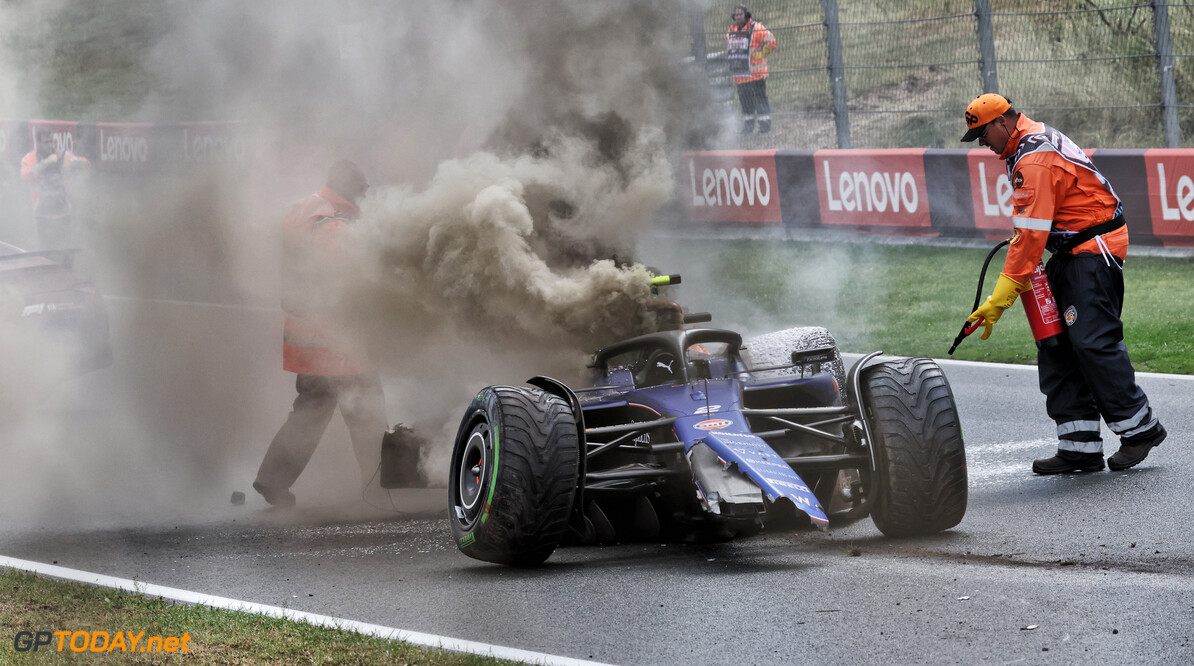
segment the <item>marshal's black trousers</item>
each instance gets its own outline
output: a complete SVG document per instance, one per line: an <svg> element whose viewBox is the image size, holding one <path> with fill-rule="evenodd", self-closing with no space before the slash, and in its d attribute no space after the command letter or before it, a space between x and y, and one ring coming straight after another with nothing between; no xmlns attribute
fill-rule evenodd
<svg viewBox="0 0 1194 666"><path fill-rule="evenodd" d="M1129 439L1155 426L1156 420L1146 395L1135 381L1135 373L1124 341L1121 317L1124 294L1122 262L1110 254L1054 254L1045 267L1063 323L1063 332L1057 345L1038 349L1039 390L1045 395L1047 413L1058 425L1059 450L1097 453L1102 451L1099 417L1122 439Z"/></svg>

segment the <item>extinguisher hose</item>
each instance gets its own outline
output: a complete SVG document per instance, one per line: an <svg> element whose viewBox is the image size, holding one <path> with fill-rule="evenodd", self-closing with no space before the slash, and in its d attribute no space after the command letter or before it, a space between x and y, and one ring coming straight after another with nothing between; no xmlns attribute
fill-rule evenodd
<svg viewBox="0 0 1194 666"><path fill-rule="evenodd" d="M1002 248L1010 243L1010 240L1004 240L994 246L987 256L981 269L974 301L971 311L977 310L981 302L986 272L995 254ZM952 355L960 343L980 325L976 322L973 327L968 327L969 322L964 322L958 335L955 339L948 353Z"/></svg>

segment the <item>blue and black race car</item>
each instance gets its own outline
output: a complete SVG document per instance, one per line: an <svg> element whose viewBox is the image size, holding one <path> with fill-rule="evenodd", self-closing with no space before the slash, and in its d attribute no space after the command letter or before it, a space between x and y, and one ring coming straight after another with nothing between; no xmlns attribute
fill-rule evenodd
<svg viewBox="0 0 1194 666"><path fill-rule="evenodd" d="M90 280L79 273L74 266L75 250L52 250L31 252L0 241L0 329L27 333L28 337L16 339L39 342L36 349L22 347L18 353L56 364L62 361L65 369L74 375L109 367L113 361L107 310L103 299Z"/></svg>
<svg viewBox="0 0 1194 666"><path fill-rule="evenodd" d="M940 367L931 359L885 358L878 351L864 356L845 373L834 339L821 327L789 329L782 362L776 363L775 337L746 346L740 333L714 328L681 328L634 337L595 352L590 385L575 388L544 376L532 377L525 386L489 386L478 393L462 419L451 459L449 490L452 532L462 553L480 560L516 566L541 565L561 543L595 544L634 540L717 540L767 531L819 527L870 515L884 535L899 536L935 533L959 524L967 507L967 475L961 426L950 387Z"/></svg>

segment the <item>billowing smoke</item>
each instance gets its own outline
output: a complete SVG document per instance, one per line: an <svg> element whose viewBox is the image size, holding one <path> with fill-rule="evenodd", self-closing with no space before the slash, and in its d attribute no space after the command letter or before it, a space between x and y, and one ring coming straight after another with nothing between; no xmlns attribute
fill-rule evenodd
<svg viewBox="0 0 1194 666"><path fill-rule="evenodd" d="M144 494L202 501L248 483L292 396L293 377L280 370L280 316L276 310L281 215L293 200L318 188L333 160L351 158L365 167L373 186L351 238L357 262L338 284L345 318L363 331L382 372L391 421L411 424L433 441L425 470L440 479L460 409L485 384L521 382L535 373L575 379L593 348L652 327L647 270L633 259L637 241L672 197L674 157L717 130L713 109L682 61L688 51L688 4L682 0L540 3L529 0L463 0L429 3L210 0L196 3L138 3L132 12L116 1L56 6L42 16L22 2L17 30L43 26L79 15L101 16L115 26L107 36L140 35L130 64L145 88L136 107L115 105L98 91L93 99L39 114L11 103L0 115L76 114L76 119L155 122L232 120L253 150L252 161L208 170L106 180L97 175L76 190L88 223L84 234L100 287L112 295L116 365L87 382L114 384L105 412L91 427L92 442L126 461L127 470L105 465L45 494L81 502L116 501L108 486L136 477L138 493L121 493L126 505L143 504ZM46 62L13 84L11 62L34 65L10 49L0 60L0 91L33 100L55 85ZM319 466L334 458L354 468L343 428L333 425L295 493L321 479ZM25 425L52 434L56 423L50 418ZM78 454L78 442L60 450ZM22 381L5 375L5 387Z"/></svg>
<svg viewBox="0 0 1194 666"><path fill-rule="evenodd" d="M0 388L0 423L4 424L0 441L0 456L9 461L19 461L37 469L53 469L57 463L54 452L64 429L57 427L52 419L35 416L44 413L46 397L55 395L58 386L69 378L70 370L57 344L23 318L19 320L0 318L0 340L6 349L0 355L0 377L5 378ZM4 497L39 494L41 480L28 474L4 474ZM23 296L0 284L0 302L10 311L21 311Z"/></svg>

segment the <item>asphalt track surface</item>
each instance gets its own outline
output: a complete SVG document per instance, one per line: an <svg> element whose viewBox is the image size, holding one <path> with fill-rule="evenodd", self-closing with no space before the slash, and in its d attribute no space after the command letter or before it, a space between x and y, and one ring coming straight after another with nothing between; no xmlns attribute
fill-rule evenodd
<svg viewBox="0 0 1194 666"><path fill-rule="evenodd" d="M424 633L586 660L623 664L1092 663L1194 663L1194 533L1189 527L1194 468L1190 453L1194 429L1194 377L1142 374L1138 378L1171 434L1141 466L1125 472L1039 477L1028 471L1032 458L1051 454L1055 445L1032 367L945 362L965 432L970 485L969 510L960 526L938 536L910 539L885 539L869 520L818 532L770 534L715 545L641 544L559 549L541 569L517 570L477 562L458 553L446 523L446 490L397 490L394 500L404 513L329 505L274 511L252 496L245 506L231 506L223 489L183 513L141 521L133 512L107 528L28 526L0 513L0 555L214 595ZM1105 431L1110 453L1115 437Z"/></svg>

